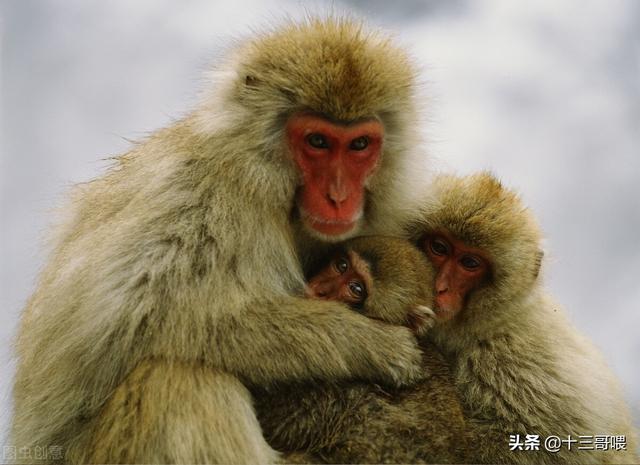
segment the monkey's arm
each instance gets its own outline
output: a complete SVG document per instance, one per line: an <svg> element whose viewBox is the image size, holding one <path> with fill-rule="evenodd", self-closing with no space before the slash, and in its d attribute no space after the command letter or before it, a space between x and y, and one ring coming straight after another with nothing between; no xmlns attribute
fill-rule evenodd
<svg viewBox="0 0 640 465"><path fill-rule="evenodd" d="M310 376L345 377L350 369L358 375L359 362L372 371L361 374L375 376L375 365L369 366L362 360L354 361L339 352L341 344L358 349L357 343L365 345L367 340L347 342L348 334L340 328L340 308L331 309L330 318L323 321L324 306L309 308L311 318L335 325L328 328L338 333L335 340L324 338L322 332L305 327L306 318L284 318L269 306L270 316L262 323L262 311L247 315L240 321L231 319L221 322L213 340L212 352L220 354L220 367L224 372L198 362L177 362L158 357L143 360L115 390L100 412L85 429L86 438L71 445L66 456L73 463L137 463L143 461L163 463L207 463L212 461L235 462L239 460L236 448L246 455L246 463L271 450L262 439L260 426L252 414L251 396L237 378L225 372L242 375L246 372L254 374L246 378L267 386L277 379L306 379ZM295 454L285 456L284 461L310 462L318 460L311 456ZM389 335L395 328L376 323L373 328ZM218 412L227 412L244 423L232 422ZM262 456L262 462L272 463L276 456ZM338 359L345 365L333 366L326 361ZM338 396L336 392L325 398L329 403ZM314 349L334 351L324 356ZM354 321L372 322L363 316ZM237 443L237 447L227 447L229 441ZM360 316L348 310L347 316ZM281 308L286 315L291 309ZM324 424L331 425L336 423L326 420ZM244 325L236 328L227 325ZM375 357L373 352L365 355ZM393 354L393 345L388 349Z"/></svg>
<svg viewBox="0 0 640 465"><path fill-rule="evenodd" d="M251 385L267 386L274 383L316 379L323 380L335 380L349 378L357 378L381 381L395 385L407 384L415 381L421 377L421 353L413 336L407 328L393 326L369 319L352 311L340 303L289 297L270 302L253 304L237 317L233 316L222 318L212 327L213 335L212 353L217 365L238 376Z"/></svg>
<svg viewBox="0 0 640 465"><path fill-rule="evenodd" d="M407 321L407 325L414 333L420 337L426 335L431 328L437 323L435 313L427 303L419 303L410 307L406 317Z"/></svg>

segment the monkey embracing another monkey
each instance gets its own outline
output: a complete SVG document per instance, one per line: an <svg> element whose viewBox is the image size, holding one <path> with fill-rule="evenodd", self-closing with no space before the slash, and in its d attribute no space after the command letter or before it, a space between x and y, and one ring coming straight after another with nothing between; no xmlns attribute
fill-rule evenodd
<svg viewBox="0 0 640 465"><path fill-rule="evenodd" d="M360 382L348 382L274 386L257 390L255 396L259 420L269 443L277 449L286 452L285 461L303 463L465 463L472 457L467 440L468 428L463 417L461 404L446 363L437 350L427 342L423 342L425 379L414 386L398 389L391 389ZM306 294L311 298L342 301L366 316L394 324L410 326L416 334L423 334L433 322L432 314L434 269L422 251L406 240L391 237L367 236L350 240L329 252L331 259L309 278Z"/></svg>
<svg viewBox="0 0 640 465"><path fill-rule="evenodd" d="M464 407L465 417L475 431L470 442L477 454L474 460L484 463L569 464L638 463L635 432L617 381L594 346L571 325L562 309L544 292L539 274L541 264L540 233L533 217L513 192L506 189L488 173L465 177L441 176L434 183L435 203L430 203L412 233L437 269L434 308L438 322L427 334L449 361ZM597 450L592 442L595 435L626 436L626 450ZM566 441L569 436L578 441L586 437L585 443L563 443L558 452L547 452L544 442L551 435ZM528 435L537 435L541 442L538 450L518 450L518 438L510 435L519 435L521 444Z"/></svg>
<svg viewBox="0 0 640 465"><path fill-rule="evenodd" d="M487 173L463 178L443 176L435 180L435 201L424 212L423 220L414 225L412 235L430 261L427 267L401 240L385 238L361 238L347 242L320 273L311 277L307 293L313 297L341 299L367 315L400 324L427 326L424 320L431 314L415 309L433 305L437 324L426 335L445 354L454 371L455 380L468 424L459 423L452 439L441 417L433 416L434 411L456 412L451 402L426 398L433 388L447 393L449 377L439 386L428 380L399 392L376 393L372 387L350 383L301 389L301 393L282 391L257 397L259 413L267 438L283 451L305 451L290 457L302 462L349 463L449 462L547 464L618 463L637 463L635 432L615 378L593 346L573 329L560 309L544 294L539 277L542 256L538 226L518 198ZM588 440L595 435L626 436L626 450L597 450ZM541 439L539 450L517 450L509 450L510 435L519 435L523 442L529 433ZM585 442L553 453L545 450L544 440L551 436ZM444 441L438 444L419 425L435 424ZM427 402L411 403L407 398L421 398ZM438 352L431 350L432 360L437 360Z"/></svg>
<svg viewBox="0 0 640 465"><path fill-rule="evenodd" d="M414 104L415 76L407 56L385 37L349 19L332 18L287 24L242 43L216 72L210 90L196 110L166 129L159 130L118 158L109 173L74 188L62 222L52 236L50 256L22 316L16 344L17 370L13 392L14 410L9 443L19 448L59 446L67 463L274 463L279 455L264 441L247 387L308 380L332 381L356 378L396 386L415 382L421 375L421 353L410 330L364 317L342 303L301 298L305 282L302 267L328 244L359 234L395 234L416 200L415 187L424 176L417 167L423 160L411 127L417 119Z"/></svg>

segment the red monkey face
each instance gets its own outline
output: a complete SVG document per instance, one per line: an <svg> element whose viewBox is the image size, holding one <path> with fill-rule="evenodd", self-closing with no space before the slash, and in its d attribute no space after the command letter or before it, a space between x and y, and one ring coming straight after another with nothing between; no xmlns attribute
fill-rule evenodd
<svg viewBox="0 0 640 465"><path fill-rule="evenodd" d="M336 255L327 266L309 280L306 290L307 297L324 300L334 300L343 302L355 308L361 308L368 295L368 290L371 284L371 276L367 263L354 252Z"/></svg>
<svg viewBox="0 0 640 465"><path fill-rule="evenodd" d="M372 120L346 125L339 125L316 115L305 114L291 116L286 127L286 133L293 157L302 175L303 184L299 192L298 207L303 221L307 227L323 236L337 239L355 231L363 213L365 183L376 168L380 155L383 138L383 128L380 122Z"/></svg>
<svg viewBox="0 0 640 465"><path fill-rule="evenodd" d="M482 250L470 247L463 242L445 233L426 236L423 247L428 257L435 267L437 272L435 283L435 311L438 319L445 321L449 320L456 316L464 307L466 299L471 292L481 286L488 276L490 271L490 261Z"/></svg>

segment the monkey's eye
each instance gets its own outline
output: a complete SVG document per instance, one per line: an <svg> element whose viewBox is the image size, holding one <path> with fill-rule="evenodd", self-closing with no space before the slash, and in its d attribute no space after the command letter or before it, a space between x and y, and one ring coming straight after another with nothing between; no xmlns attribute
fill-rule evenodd
<svg viewBox="0 0 640 465"><path fill-rule="evenodd" d="M365 296L365 291L364 287L360 282L356 281L352 281L348 283L349 290L353 296L361 300L364 300Z"/></svg>
<svg viewBox="0 0 640 465"><path fill-rule="evenodd" d="M430 245L429 245L431 252L435 254L436 255L448 255L449 251L448 245L442 240L440 239L434 239L430 241Z"/></svg>
<svg viewBox="0 0 640 465"><path fill-rule="evenodd" d="M337 258L334 263L334 267L338 273L343 274L348 270L349 266L349 262L344 258Z"/></svg>
<svg viewBox="0 0 640 465"><path fill-rule="evenodd" d="M315 148L320 149L325 149L329 148L329 144L325 136L321 134L317 133L313 133L308 135L306 139L308 144Z"/></svg>
<svg viewBox="0 0 640 465"><path fill-rule="evenodd" d="M369 140L367 136L361 136L351 141L350 146L349 148L352 150L359 151L363 150L368 146L369 142Z"/></svg>
<svg viewBox="0 0 640 465"><path fill-rule="evenodd" d="M460 263L465 269L470 270L475 270L481 266L481 259L471 255L465 255L460 259Z"/></svg>

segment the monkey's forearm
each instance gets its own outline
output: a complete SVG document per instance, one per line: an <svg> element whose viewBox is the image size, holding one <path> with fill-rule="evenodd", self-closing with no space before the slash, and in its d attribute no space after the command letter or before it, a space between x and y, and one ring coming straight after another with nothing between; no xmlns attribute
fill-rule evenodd
<svg viewBox="0 0 640 465"><path fill-rule="evenodd" d="M335 380L347 378L361 378L395 384L409 384L421 377L421 353L413 336L408 329L384 324L361 316L339 303L290 297L276 302L253 306L239 315L220 319L216 324L212 350L215 363L252 385L267 386L275 382L299 381L307 379Z"/></svg>

